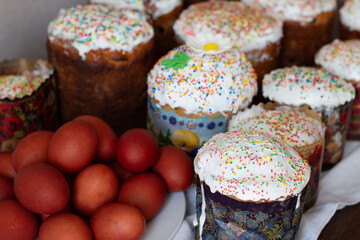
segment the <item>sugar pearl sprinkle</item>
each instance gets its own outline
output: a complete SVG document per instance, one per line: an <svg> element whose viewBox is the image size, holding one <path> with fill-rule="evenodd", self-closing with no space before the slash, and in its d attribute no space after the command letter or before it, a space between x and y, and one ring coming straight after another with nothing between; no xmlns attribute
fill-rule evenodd
<svg viewBox="0 0 360 240"><path fill-rule="evenodd" d="M315 58L315 63L323 67L331 73L343 78L347 80L352 80L360 82L360 40L356 39L357 40L349 40L345 41L335 40L331 43L324 46L320 49Z"/></svg>
<svg viewBox="0 0 360 240"><path fill-rule="evenodd" d="M72 41L72 45L79 51L79 55L84 59L87 52L97 49L109 49L113 51L123 51L128 52L140 44L148 42L152 38L154 34L152 26L148 23L146 14L135 10L118 10L101 5L93 5L77 6L60 10L59 13L53 21L51 21L48 27L48 33L50 41L54 41L55 37Z"/></svg>
<svg viewBox="0 0 360 240"><path fill-rule="evenodd" d="M195 171L198 175L201 181L204 181L210 188L212 192L218 191L220 194L232 196L244 201L269 201L282 200L290 196L296 195L300 193L306 185L310 176L310 168L306 161L302 159L298 153L292 148L277 140L267 135L256 132L249 132L235 131L215 135L200 149L195 159Z"/></svg>
<svg viewBox="0 0 360 240"><path fill-rule="evenodd" d="M320 121L314 119L299 111L294 110L293 108L279 107L279 109L267 110L259 105L255 105L250 108L236 114L236 116L232 117L229 123L229 131L245 130L246 131L257 131L269 134L273 137L279 138L291 146L305 146L321 139L324 134L323 127Z"/></svg>
<svg viewBox="0 0 360 240"><path fill-rule="evenodd" d="M257 90L257 85L256 76L251 63L247 61L245 55L237 49L232 49L228 51L217 54L208 54L198 53L194 51L186 44L174 49L160 59L149 73L147 82L148 86L148 95L157 100L161 106L168 105L174 109L180 107L184 109L186 114L199 114L203 113L207 114L231 112L235 113L240 109L245 108L251 101ZM161 64L162 60L171 59L178 53L185 53L191 58L185 67L176 70L167 67Z"/></svg>
<svg viewBox="0 0 360 240"><path fill-rule="evenodd" d="M26 96L29 96L38 89L45 80L37 77L25 75L1 75L0 78L0 98L1 100L6 99L13 100L18 98L22 98Z"/></svg>
<svg viewBox="0 0 360 240"><path fill-rule="evenodd" d="M325 12L333 11L336 6L336 0L241 0L246 4L253 6L260 6L266 10L271 15L277 16L283 20L291 20L303 22L309 22L314 20L318 14Z"/></svg>
<svg viewBox="0 0 360 240"><path fill-rule="evenodd" d="M267 44L277 42L282 36L282 22L272 17L268 16L262 11L246 5L240 2L234 2L219 1L215 2L204 2L192 5L183 11L174 25L175 31L186 43L188 36L195 36L197 32L210 31L214 34L221 34L233 40L235 46L240 48L244 51L249 51L255 49L264 48Z"/></svg>
<svg viewBox="0 0 360 240"><path fill-rule="evenodd" d="M331 108L339 106L351 101L355 98L355 90L352 84L347 82L343 79L329 73L322 68L310 67L302 67L294 66L286 68L277 69L264 76L263 83L263 95L271 100L284 104L299 106L303 104L307 104L313 108L320 110L324 108Z"/></svg>

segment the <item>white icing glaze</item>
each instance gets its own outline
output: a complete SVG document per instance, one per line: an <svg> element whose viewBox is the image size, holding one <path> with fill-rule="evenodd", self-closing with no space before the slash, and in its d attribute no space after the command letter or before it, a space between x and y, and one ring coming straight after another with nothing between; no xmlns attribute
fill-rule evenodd
<svg viewBox="0 0 360 240"><path fill-rule="evenodd" d="M231 2L219 1L217 2L204 2L191 5L181 13L174 25L174 30L176 34L183 42L187 41L189 36L194 36L199 32L210 31L214 34L222 34L234 41L234 46L240 48L242 51L247 52L256 49L261 49L265 48L267 44L278 42L282 36L282 22L272 17L268 16L262 11L248 6L239 2Z"/></svg>
<svg viewBox="0 0 360 240"><path fill-rule="evenodd" d="M228 131L235 131L239 130L250 131L260 131L269 134L273 137L276 137L284 141L291 146L304 146L315 142L324 137L324 128L320 122L308 116L304 113L287 106L280 106L272 110L266 110L260 105L253 105L252 107L239 112L230 119L228 126Z"/></svg>
<svg viewBox="0 0 360 240"><path fill-rule="evenodd" d="M156 19L174 10L174 9L182 4L182 0L150 0L149 5L153 5L155 9L149 9L149 11L147 11L145 6L144 4L144 0L91 0L92 3L96 3L105 4L118 9L126 8L131 9L142 11L145 11L150 13L154 19Z"/></svg>
<svg viewBox="0 0 360 240"><path fill-rule="evenodd" d="M360 1L358 0L346 0L344 4L340 9L339 11L339 15L341 23L351 30L354 31L360 31Z"/></svg>
<svg viewBox="0 0 360 240"><path fill-rule="evenodd" d="M294 196L300 193L309 181L311 171L307 162L301 158L299 154L291 147L267 135L256 132L249 132L235 131L215 135L199 150L197 155L194 160L195 171L198 175L199 179L207 184L212 192L218 192L224 195L233 196L242 201L272 201L283 200L290 196Z"/></svg>
<svg viewBox="0 0 360 240"><path fill-rule="evenodd" d="M155 65L148 75L148 95L158 101L160 106L168 105L174 109L179 107L184 109L186 114L207 114L231 112L235 113L240 109L245 108L252 100L257 91L257 83L255 74L251 63L247 61L245 55L237 49L231 49L228 51L217 54L204 54L195 52L186 44L174 49L160 59ZM185 66L177 70L167 67L162 64L164 60L174 59L174 55L184 53L191 58Z"/></svg>
<svg viewBox="0 0 360 240"><path fill-rule="evenodd" d="M98 49L109 49L113 51L122 51L129 52L141 43L145 43L152 39L154 35L153 27L147 22L145 13L132 10L117 10L101 5L90 5L82 6L78 6L65 9L61 9L55 19L51 21L48 27L48 32L49 40L53 41L55 37L72 41L72 46L78 50L80 56L84 59L87 52Z"/></svg>
<svg viewBox="0 0 360 240"><path fill-rule="evenodd" d="M336 0L241 0L246 4L253 6L265 8L270 15L278 17L283 20L292 20L301 22L306 23L314 20L318 14L333 11L336 7Z"/></svg>
<svg viewBox="0 0 360 240"><path fill-rule="evenodd" d="M321 66L331 73L348 80L360 81L360 38L355 40L349 40L345 41L335 40L331 43L323 46L315 56L315 60L316 64Z"/></svg>
<svg viewBox="0 0 360 240"><path fill-rule="evenodd" d="M263 81L263 96L279 103L297 106L304 104L306 104L318 110L322 110L325 108L333 108L344 104L351 101L355 98L355 90L352 84L347 82L343 79L331 74L320 68L310 67L299 67L296 66L292 67L273 70L271 73L265 75Z"/></svg>

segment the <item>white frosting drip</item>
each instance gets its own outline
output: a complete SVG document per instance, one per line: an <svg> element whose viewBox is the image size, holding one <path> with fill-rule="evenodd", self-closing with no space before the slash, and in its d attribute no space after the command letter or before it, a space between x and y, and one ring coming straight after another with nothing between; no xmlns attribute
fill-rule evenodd
<svg viewBox="0 0 360 240"><path fill-rule="evenodd" d="M154 10L151 10L150 13L154 19L157 19L162 16L169 13L177 7L181 5L183 1L179 0L150 0L149 5L153 5L155 7ZM131 9L142 11L147 11L145 6L144 4L144 0L91 0L92 3L96 3L105 4L115 8L120 9L126 8Z"/></svg>
<svg viewBox="0 0 360 240"><path fill-rule="evenodd" d="M231 118L228 125L228 131L235 131L239 130L248 131L260 131L271 135L272 137L276 137L282 140L291 146L304 146L313 143L324 137L324 129L320 121L318 121L308 116L304 113L296 110L288 106L280 106L272 110L267 110L261 105L253 105L252 107L238 113Z"/></svg>
<svg viewBox="0 0 360 240"><path fill-rule="evenodd" d="M360 31L360 1L358 0L347 0L344 4L340 9L339 12L340 19L341 23L353 31Z"/></svg>
<svg viewBox="0 0 360 240"><path fill-rule="evenodd" d="M51 21L48 27L48 34L50 41L59 38L72 41L72 46L78 50L80 56L84 59L87 52L98 49L108 49L114 51L122 51L129 52L141 43L145 43L152 39L154 35L153 27L147 22L145 13L132 10L117 10L101 5L93 5L79 6L81 5L66 9L61 9L55 19Z"/></svg>
<svg viewBox="0 0 360 240"><path fill-rule="evenodd" d="M263 81L263 96L282 104L287 104L297 106L304 104L306 104L318 110L323 110L323 108L333 108L344 104L351 101L355 98L355 90L352 84L347 82L343 79L330 74L324 70L312 67L299 67L295 66L293 67L274 70L270 73L265 75Z"/></svg>
<svg viewBox="0 0 360 240"><path fill-rule="evenodd" d="M186 114L211 114L216 113L235 112L246 107L252 100L257 91L257 86L256 77L252 65L246 59L245 55L237 49L232 49L228 51L216 54L204 54L195 52L188 45L183 45L169 52L166 56L162 57L155 65L148 75L148 95L158 101L160 106L168 104L171 108L175 109L179 107L184 109ZM182 68L175 70L162 65L163 60L174 59L174 54L185 53L190 57L189 62Z"/></svg>
<svg viewBox="0 0 360 240"><path fill-rule="evenodd" d="M246 4L253 6L265 8L270 15L278 17L283 20L290 20L299 21L304 23L309 22L314 20L318 14L326 12L333 11L336 7L336 0L241 0Z"/></svg>
<svg viewBox="0 0 360 240"><path fill-rule="evenodd" d="M323 46L315 56L315 63L323 67L331 73L343 78L347 80L352 80L360 82L360 39L352 40L343 41L335 40L330 44ZM360 23L360 17L359 20Z"/></svg>
<svg viewBox="0 0 360 240"><path fill-rule="evenodd" d="M205 2L191 5L181 13L174 25L174 30L177 36L184 42L186 42L190 36L194 36L199 32L209 31L215 34L222 34L233 41L235 46L246 52L256 49L264 49L268 43L277 43L281 38L283 34L282 29L282 22L272 17L266 15L263 11L252 8L240 2L225 2L219 1L217 2Z"/></svg>
<svg viewBox="0 0 360 240"><path fill-rule="evenodd" d="M295 196L299 194L309 181L311 171L307 162L301 158L299 154L292 148L277 140L272 138L268 135L261 134L256 132L242 132L238 131L218 134L213 136L199 151L194 161L195 171L200 179L207 184L212 192L218 192L224 195L233 196L242 201L272 201L283 200L290 196Z"/></svg>

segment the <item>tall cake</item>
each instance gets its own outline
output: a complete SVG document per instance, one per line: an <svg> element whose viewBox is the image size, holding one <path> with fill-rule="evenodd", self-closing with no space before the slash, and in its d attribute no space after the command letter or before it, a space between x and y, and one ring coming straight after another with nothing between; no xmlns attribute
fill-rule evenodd
<svg viewBox="0 0 360 240"><path fill-rule="evenodd" d="M133 10L119 10L101 5L89 5L84 6L80 5L60 10L58 14L49 24L47 45L49 60L55 66L59 94L61 123L67 122L79 115L85 114L98 116L110 124L118 135L126 130L135 127L145 127L146 117L146 75L151 67L151 58L149 54L152 50L154 33L153 28L148 22L146 14Z"/></svg>
<svg viewBox="0 0 360 240"><path fill-rule="evenodd" d="M215 1L213 2L206 2L196 3L191 5L181 13L180 17L176 21L174 25L175 34L179 41L184 43L190 38L202 33L220 34L232 40L234 46L244 52L249 60L253 65L258 78L259 93L261 93L261 80L264 74L269 72L277 67L279 46L280 40L282 36L282 21L268 15L262 10L251 7L241 2L228 1ZM257 98L261 99L261 94L257 94Z"/></svg>
<svg viewBox="0 0 360 240"><path fill-rule="evenodd" d="M177 47L161 58L154 66L148 76L148 127L157 137L160 143L166 145L174 145L191 154L196 154L197 149L213 135L227 130L227 120L233 114L249 105L257 91L256 75L251 64L240 50L232 47L231 41L219 35L198 35L197 38L191 38L187 44Z"/></svg>
<svg viewBox="0 0 360 240"><path fill-rule="evenodd" d="M228 131L259 131L270 135L283 141L287 144L295 149L309 164L311 168L311 174L309 182L309 186L305 200L305 206L304 210L311 208L315 204L317 197L323 157L324 147L324 138L325 128L320 115L314 110L310 110L307 106L299 107L293 107L285 105L276 104L269 102L266 104L258 104L239 112L229 120Z"/></svg>
<svg viewBox="0 0 360 240"><path fill-rule="evenodd" d="M322 115L322 119L325 124L325 146L323 162L323 169L327 169L332 167L342 159L344 149L347 137L349 123L350 123L352 107L355 96L355 90L352 84L347 82L343 79L329 73L325 69L314 67L300 67L295 66L273 70L270 74L265 75L263 82L263 96L270 100L282 104L287 104L293 106L301 106L306 104L317 111Z"/></svg>
<svg viewBox="0 0 360 240"><path fill-rule="evenodd" d="M254 131L235 131L215 135L200 149L194 161L195 171L197 175L196 198L196 217L195 221L196 231L196 239L271 239L275 237L282 239L294 239L300 223L304 205L305 194L310 175L310 168L307 162L292 148L281 141L273 138L269 135Z"/></svg>
<svg viewBox="0 0 360 240"><path fill-rule="evenodd" d="M333 23L336 10L336 0L296 0L241 0L246 4L264 9L271 15L280 18L283 22L283 32L284 36L281 40L281 44L279 60L280 67L298 65L296 66L310 65L314 65L314 56L321 46L330 42L332 35Z"/></svg>
<svg viewBox="0 0 360 240"><path fill-rule="evenodd" d="M348 39L360 39L360 2L359 0L346 0L343 6L342 5L339 11L340 29L340 38L345 40Z"/></svg>

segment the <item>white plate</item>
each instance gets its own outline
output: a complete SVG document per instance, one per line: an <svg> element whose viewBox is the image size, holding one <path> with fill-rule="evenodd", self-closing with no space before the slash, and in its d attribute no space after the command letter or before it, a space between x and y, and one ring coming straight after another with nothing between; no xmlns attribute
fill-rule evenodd
<svg viewBox="0 0 360 240"><path fill-rule="evenodd" d="M169 193L162 209L158 215L147 223L145 232L141 240L168 240L172 238L176 233L181 225L182 221L183 221L186 209L186 201L184 192L176 192L172 193Z"/></svg>

